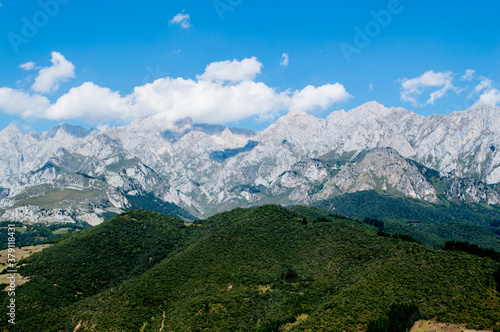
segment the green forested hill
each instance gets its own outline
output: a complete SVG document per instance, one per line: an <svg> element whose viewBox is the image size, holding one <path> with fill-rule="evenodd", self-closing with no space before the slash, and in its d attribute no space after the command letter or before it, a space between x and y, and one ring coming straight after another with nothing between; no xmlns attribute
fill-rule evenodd
<svg viewBox="0 0 500 332"><path fill-rule="evenodd" d="M25 224L18 222L4 221L0 223L0 250L7 248L9 234L7 230L9 224L14 224L16 227L15 239L16 237L16 245L21 246L34 245L52 242L64 234L88 228L93 226L79 220L77 223L45 223ZM172 203L162 201L151 194L144 194L135 196L127 195L126 197L132 209L138 209L151 211L177 217L189 222L191 222L198 219L187 211ZM105 220L117 215L116 213L106 212L101 215Z"/></svg>
<svg viewBox="0 0 500 332"><path fill-rule="evenodd" d="M147 211L131 210L96 227L62 236L57 240L55 245L43 251L42 255L33 255L22 263L28 263L20 269L22 275L30 276L31 281L21 287L16 295L18 302L17 318L21 320L36 316L50 308L60 308L118 285L124 281L142 273L161 261L181 243L184 238L184 223L180 219ZM5 297L6 293L2 291L1 296Z"/></svg>
<svg viewBox="0 0 500 332"><path fill-rule="evenodd" d="M403 233L409 235L430 246L443 245L446 240L464 241L500 251L500 209L496 206L487 206L476 204L448 202L448 205L430 203L414 199L381 194L374 191L365 191L343 195L316 203L315 206L346 216L362 218L368 217L381 219L385 221L386 230L392 233Z"/></svg>
<svg viewBox="0 0 500 332"><path fill-rule="evenodd" d="M237 209L211 217L198 225L184 227L181 220L149 212L131 211L111 219L97 227L66 236L51 248L32 256L23 273L32 275L32 281L18 288L19 314L15 327L8 326L9 331L276 331L282 330L321 331L366 331L383 323L390 313L411 311L411 318L437 318L446 322L463 322L477 328L500 328L500 298L494 276L499 264L488 258L477 257L461 252L432 249L419 244L381 236L348 220L314 219L278 206L265 206L253 209ZM44 300L40 300L42 290L47 293ZM1 327L8 328L3 320ZM51 301L59 296L61 301Z"/></svg>
<svg viewBox="0 0 500 332"><path fill-rule="evenodd" d="M133 209L147 210L160 213L177 217L187 221L193 221L197 219L197 218L187 211L183 209L175 204L161 200L156 197L150 193L134 196L128 195L126 197Z"/></svg>
<svg viewBox="0 0 500 332"><path fill-rule="evenodd" d="M0 224L0 250L7 248L9 235L8 226L14 224L16 229L15 236L17 246L24 246L35 245L52 242L64 234L73 232L92 227L92 226L84 222L74 223L76 224L68 223L63 223L43 224L45 223L25 225L20 222L1 221Z"/></svg>

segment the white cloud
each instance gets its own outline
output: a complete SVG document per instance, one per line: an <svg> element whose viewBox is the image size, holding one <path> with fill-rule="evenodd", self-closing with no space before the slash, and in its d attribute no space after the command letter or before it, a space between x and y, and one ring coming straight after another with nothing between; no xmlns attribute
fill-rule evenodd
<svg viewBox="0 0 500 332"><path fill-rule="evenodd" d="M474 92L471 92L470 96L481 93L478 100L476 104L484 104L496 106L500 103L500 91L496 88L494 88L494 81L484 76L479 76L478 79L480 83L474 87Z"/></svg>
<svg viewBox="0 0 500 332"><path fill-rule="evenodd" d="M242 81L235 85L224 85L220 83L203 80L197 81L180 78L167 78L157 80L152 83L135 88L133 96L135 114L149 113L157 115L170 122L189 116L196 122L211 123L220 123L234 121L252 116L271 112L283 109L286 96L277 92L263 83L259 83L251 81Z"/></svg>
<svg viewBox="0 0 500 332"><path fill-rule="evenodd" d="M460 91L452 85L453 76L453 72L435 72L431 70L418 77L410 79L402 79L401 96L401 100L412 103L416 106L423 106L416 99L427 90L434 88L438 88L431 92L427 100L423 105L432 104L438 99L443 97L450 89L458 93Z"/></svg>
<svg viewBox="0 0 500 332"><path fill-rule="evenodd" d="M369 86L369 90L372 91L373 89L373 84L370 83Z"/></svg>
<svg viewBox="0 0 500 332"><path fill-rule="evenodd" d="M202 75L197 75L197 80L202 80L222 82L228 81L232 83L248 80L253 80L257 74L260 74L263 64L255 57L243 59L242 61L238 61L237 59L218 62L214 62L206 66L205 71Z"/></svg>
<svg viewBox="0 0 500 332"><path fill-rule="evenodd" d="M39 70L39 74L35 79L35 81L32 87L33 91L41 93L52 93L58 90L60 83L68 81L71 78L75 77L75 68L73 64L65 59L64 56L57 52L51 52L52 57L51 61L53 65L49 67L45 67Z"/></svg>
<svg viewBox="0 0 500 332"><path fill-rule="evenodd" d="M350 96L342 85L338 83L316 87L308 86L301 90L288 90L279 92L263 83L252 81L263 65L255 57L240 61L226 61L209 64L204 74L199 76L197 80L180 78L161 78L147 84L135 87L129 95L123 96L118 92L88 82L73 88L51 105L46 97L36 94L31 95L25 92L8 88L0 88L0 110L12 114L58 120L79 119L87 123L96 124L104 122L124 123L143 115L156 116L158 120L170 123L188 116L198 123L225 123L239 120L254 116L261 117L274 116L289 110L297 110L309 112L328 109L335 103L347 100Z"/></svg>
<svg viewBox="0 0 500 332"><path fill-rule="evenodd" d="M481 81L474 89L475 92L477 93L487 89L491 88L492 84L492 80L489 79L485 77L481 77Z"/></svg>
<svg viewBox="0 0 500 332"><path fill-rule="evenodd" d="M308 86L300 91L287 91L279 93L262 82L244 81L231 85L227 85L217 82L202 80L197 81L189 79L167 77L135 88L131 94L121 97L118 92L103 88L89 82L72 89L44 112L40 113L45 117L51 119L80 119L86 122L94 124L109 121L128 122L141 115L147 115L156 116L161 122L170 123L189 116L197 123L223 123L235 121L254 116L267 116L291 109L309 112L319 109L323 110L329 108L335 103L347 100L350 96L342 85L338 83L318 87Z"/></svg>
<svg viewBox="0 0 500 332"><path fill-rule="evenodd" d="M84 82L81 86L72 88L69 92L59 98L56 103L50 106L44 114L44 117L50 119L80 119L88 123L99 123L103 121L125 121L134 119L128 98L122 98L119 93L106 88L100 87L90 82Z"/></svg>
<svg viewBox="0 0 500 332"><path fill-rule="evenodd" d="M486 91L481 95L478 101L478 104L484 104L496 106L500 104L500 91L497 89L492 88Z"/></svg>
<svg viewBox="0 0 500 332"><path fill-rule="evenodd" d="M287 67L289 63L289 57L287 53L283 53L282 55L282 59L280 63L280 67L281 66Z"/></svg>
<svg viewBox="0 0 500 332"><path fill-rule="evenodd" d="M35 69L36 64L33 62L32 61L19 65L20 68L24 70L28 70L27 71Z"/></svg>
<svg viewBox="0 0 500 332"><path fill-rule="evenodd" d="M3 112L14 115L17 115L24 118L33 118L44 117L44 113L50 105L50 101L46 97L36 94L31 95L21 90L17 90L4 87L0 89L0 108Z"/></svg>
<svg viewBox="0 0 500 332"><path fill-rule="evenodd" d="M464 74L461 78L462 81L471 81L473 79L476 72L476 70L471 69L467 69Z"/></svg>
<svg viewBox="0 0 500 332"><path fill-rule="evenodd" d="M181 28L186 29L190 28L191 26L190 20L190 16L189 14L185 14L182 12L173 17L169 22L170 25L179 25Z"/></svg>
<svg viewBox="0 0 500 332"><path fill-rule="evenodd" d="M317 109L324 110L330 108L335 103L345 101L351 97L342 84L336 83L334 84L327 84L316 88L316 87L310 85L304 88L303 90L294 92L289 107L289 109L307 112L313 111Z"/></svg>

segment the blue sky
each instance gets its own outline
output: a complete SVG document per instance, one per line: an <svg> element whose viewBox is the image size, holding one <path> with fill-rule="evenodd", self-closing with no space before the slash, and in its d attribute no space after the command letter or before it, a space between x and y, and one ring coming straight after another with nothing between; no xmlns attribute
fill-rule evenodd
<svg viewBox="0 0 500 332"><path fill-rule="evenodd" d="M122 125L141 115L153 115L166 122L189 116L198 122L224 123L248 128L261 129L292 108L322 117L334 110L352 108L374 99L387 106L404 107L422 115L444 114L468 108L478 102L500 105L500 26L498 1L442 1L438 3L420 0L348 1L318 1L206 0L167 2L48 0L27 2L0 0L0 129L12 123L24 131L48 129L62 122L92 126L105 124Z"/></svg>

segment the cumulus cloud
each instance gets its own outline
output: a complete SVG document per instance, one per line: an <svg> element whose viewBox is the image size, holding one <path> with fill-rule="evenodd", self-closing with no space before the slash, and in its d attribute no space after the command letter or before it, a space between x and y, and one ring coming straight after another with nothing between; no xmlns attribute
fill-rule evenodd
<svg viewBox="0 0 500 332"><path fill-rule="evenodd" d="M32 87L33 91L41 93L53 93L59 89L60 83L66 82L71 78L75 77L75 68L72 63L65 59L63 55L57 52L51 52L52 58L51 57L52 66L41 68L38 75L35 79L35 81Z"/></svg>
<svg viewBox="0 0 500 332"><path fill-rule="evenodd" d="M129 102L129 98L122 98L119 93L106 88L100 87L91 82L84 82L81 86L72 88L69 92L60 97L57 102L49 107L44 114L44 117L50 119L78 119L90 123L99 123L104 121L129 120L133 119L132 111Z"/></svg>
<svg viewBox="0 0 500 332"><path fill-rule="evenodd" d="M289 57L287 53L283 53L282 56L281 63L280 61L280 66L282 66L287 67L289 63Z"/></svg>
<svg viewBox="0 0 500 332"><path fill-rule="evenodd" d="M335 103L349 99L351 97L342 84L337 83L333 84L327 84L319 87L315 87L310 85L304 88L303 90L294 92L291 98L289 108L295 110L306 112L310 112L317 109L324 110L329 108Z"/></svg>
<svg viewBox="0 0 500 332"><path fill-rule="evenodd" d="M256 58L248 58L241 61L236 60L211 63L207 66L204 74L197 76L196 80L192 79L164 77L137 87L128 95L122 96L119 92L88 82L71 89L52 104L46 97L36 94L31 95L23 91L6 88L0 88L0 110L12 114L58 120L78 119L91 124L106 122L125 123L143 115L155 116L162 123L170 123L188 116L198 123L225 123L239 120L254 116L261 117L274 116L292 109L307 112L329 109L335 103L347 100L350 96L342 84L338 83L316 87L308 86L301 90L288 90L281 92L261 82L257 82L253 80L263 66Z"/></svg>
<svg viewBox="0 0 500 332"><path fill-rule="evenodd" d="M217 123L234 121L284 108L284 95L278 93L273 89L264 84L251 81L242 81L235 85L224 85L220 83L203 80L198 81L180 78L164 78L134 89L133 98L135 113L143 113L156 114L168 121L174 121L189 116L196 122Z"/></svg>
<svg viewBox="0 0 500 332"><path fill-rule="evenodd" d="M206 66L205 71L202 75L197 75L197 80L202 80L222 82L228 81L232 83L248 80L253 80L257 74L260 74L263 64L255 57L247 58L241 61L235 59L231 61L229 60L218 62L214 62Z"/></svg>
<svg viewBox="0 0 500 332"><path fill-rule="evenodd" d="M433 104L438 99L442 98L448 91L452 90L458 93L460 90L453 86L452 82L453 78L453 73L448 71L446 72L435 72L431 70L418 77L410 79L403 79L401 85L401 100L412 103L415 106L421 106L429 104ZM430 93L429 97L423 104L418 102L417 98L430 89L434 90Z"/></svg>
<svg viewBox="0 0 500 332"><path fill-rule="evenodd" d="M474 89L475 92L477 93L487 89L491 88L492 84L492 80L489 79L485 77L481 77L481 81Z"/></svg>
<svg viewBox="0 0 500 332"><path fill-rule="evenodd" d="M4 112L12 115L16 115L25 118L34 118L43 117L45 112L50 105L50 101L45 97L38 94L34 94L32 95L21 90L18 90L5 87L0 88L0 109Z"/></svg>
<svg viewBox="0 0 500 332"><path fill-rule="evenodd" d="M471 95L475 93L476 94L480 94L479 98L476 104L485 104L489 105L496 106L500 104L500 91L496 88L494 88L494 81L488 78L480 75L477 79L481 81L476 85L473 92L471 92Z"/></svg>
<svg viewBox="0 0 500 332"><path fill-rule="evenodd" d="M482 94L481 95L478 101L478 104L485 104L489 105L496 106L500 105L500 91L497 89L493 88L486 91Z"/></svg>
<svg viewBox="0 0 500 332"><path fill-rule="evenodd" d="M471 81L473 79L476 72L476 70L471 69L467 69L461 78L462 81Z"/></svg>
<svg viewBox="0 0 500 332"><path fill-rule="evenodd" d="M24 70L31 71L29 70L34 70L36 65L34 62L31 61L20 65L19 66L20 68Z"/></svg>
<svg viewBox="0 0 500 332"><path fill-rule="evenodd" d="M286 91L281 93L261 82L245 81L230 85L204 80L197 81L190 79L166 77L136 88L131 94L122 97L116 92L88 83L72 89L47 110L45 117L52 119L70 119L75 118L92 123L117 120L128 122L141 115L149 115L157 117L160 123L170 123L189 116L197 123L223 123L235 121L254 116L267 116L291 109L309 112L319 109L323 110L331 107L334 103L347 100L350 96L341 84L325 85L317 88L309 86L300 91Z"/></svg>
<svg viewBox="0 0 500 332"><path fill-rule="evenodd" d="M187 29L191 27L190 19L190 15L189 14L185 14L182 12L173 17L169 22L170 25L178 25L183 29Z"/></svg>

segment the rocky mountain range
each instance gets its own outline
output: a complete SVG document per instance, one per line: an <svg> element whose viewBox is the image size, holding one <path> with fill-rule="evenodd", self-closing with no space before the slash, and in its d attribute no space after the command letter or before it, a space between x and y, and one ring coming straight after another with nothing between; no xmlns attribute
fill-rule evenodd
<svg viewBox="0 0 500 332"><path fill-rule="evenodd" d="M300 112L291 112L261 132L215 125L194 124L189 118L169 125L161 125L152 117L138 118L127 126L86 130L81 127L64 124L42 133L23 133L12 125L0 132L0 219L26 222L55 221L84 221L93 225L100 223L108 213L118 213L130 207L130 197L152 194L162 201L174 203L200 218L238 206L252 206L266 203L291 204L310 204L333 196L365 190L375 190L436 203L452 200L491 204L500 204L500 156L496 149L500 142L500 107L480 105L464 111L426 117L401 108L387 108L375 102L370 102L348 111L334 111L325 120Z"/></svg>

